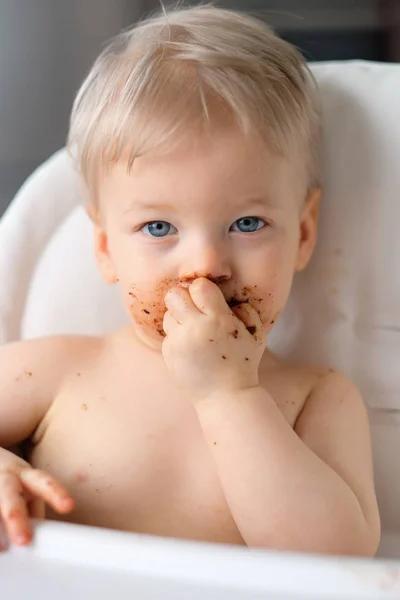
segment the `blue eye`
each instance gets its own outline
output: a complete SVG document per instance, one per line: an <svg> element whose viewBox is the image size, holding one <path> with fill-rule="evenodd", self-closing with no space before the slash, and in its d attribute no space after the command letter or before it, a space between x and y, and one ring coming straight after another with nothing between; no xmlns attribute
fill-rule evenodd
<svg viewBox="0 0 400 600"><path fill-rule="evenodd" d="M267 224L261 219L256 217L252 217L244 217L235 221L231 227L231 231L239 231L245 233L250 233L258 230L264 227Z"/></svg>
<svg viewBox="0 0 400 600"><path fill-rule="evenodd" d="M141 229L144 233L153 237L165 237L173 233L177 233L177 229L169 223L164 221L153 221L144 225Z"/></svg>

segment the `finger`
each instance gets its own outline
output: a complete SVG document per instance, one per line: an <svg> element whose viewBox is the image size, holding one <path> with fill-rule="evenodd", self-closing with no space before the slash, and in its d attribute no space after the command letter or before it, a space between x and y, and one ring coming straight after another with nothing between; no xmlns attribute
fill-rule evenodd
<svg viewBox="0 0 400 600"><path fill-rule="evenodd" d="M189 292L193 302L199 310L205 314L215 313L219 313L228 311L228 306L220 288L213 282L205 278L198 278L189 286Z"/></svg>
<svg viewBox="0 0 400 600"><path fill-rule="evenodd" d="M248 303L243 303L231 309L237 318L242 322L250 334L256 337L262 333L262 323L259 315L255 308Z"/></svg>
<svg viewBox="0 0 400 600"><path fill-rule="evenodd" d="M181 325L172 315L170 311L167 311L164 316L163 321L163 329L167 336L171 333L171 331L179 325Z"/></svg>
<svg viewBox="0 0 400 600"><path fill-rule="evenodd" d="M181 324L191 315L198 314L198 310L193 302L191 297L187 288L176 286L168 291L165 297L165 304L168 310L177 322Z"/></svg>
<svg viewBox="0 0 400 600"><path fill-rule="evenodd" d="M0 514L8 537L15 545L26 545L32 540L32 530L29 516L21 482L17 476L11 473L0 473Z"/></svg>
<svg viewBox="0 0 400 600"><path fill-rule="evenodd" d="M33 469L28 469L21 471L20 476L23 485L33 494L40 497L54 509L57 513L68 513L74 508L75 502L66 489L53 477L49 474L39 470Z"/></svg>
<svg viewBox="0 0 400 600"><path fill-rule="evenodd" d="M42 499L38 497L34 497L34 498L28 501L27 504L29 515L33 518L43 520L45 517L45 504Z"/></svg>

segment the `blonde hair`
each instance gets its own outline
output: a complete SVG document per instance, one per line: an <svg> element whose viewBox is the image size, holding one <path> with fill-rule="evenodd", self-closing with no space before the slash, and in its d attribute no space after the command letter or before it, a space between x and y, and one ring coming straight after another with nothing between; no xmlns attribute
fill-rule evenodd
<svg viewBox="0 0 400 600"><path fill-rule="evenodd" d="M320 173L319 161L320 123L319 97L314 80L301 54L292 46L280 38L263 22L239 12L204 5L185 9L175 9L150 17L114 38L99 56L77 94L71 116L68 146L90 191L94 191L100 169L112 165L123 156L131 166L136 157L176 142L193 129L213 132L223 122L238 125L245 135L256 135L276 151L287 154L295 143L305 157L310 187L319 185Z"/></svg>

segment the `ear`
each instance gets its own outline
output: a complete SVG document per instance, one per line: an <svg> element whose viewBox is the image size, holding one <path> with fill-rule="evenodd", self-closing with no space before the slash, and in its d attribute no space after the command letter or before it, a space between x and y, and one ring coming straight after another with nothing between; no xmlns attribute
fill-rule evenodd
<svg viewBox="0 0 400 600"><path fill-rule="evenodd" d="M94 226L95 258L103 278L106 283L113 284L118 281L115 270L113 261L109 252L107 233L103 227L99 210L95 205L91 204L86 209L88 215L92 221Z"/></svg>
<svg viewBox="0 0 400 600"><path fill-rule="evenodd" d="M300 224L300 230L299 245L296 266L296 271L301 271L306 267L311 257L317 241L319 206L322 193L321 188L310 190L301 209Z"/></svg>

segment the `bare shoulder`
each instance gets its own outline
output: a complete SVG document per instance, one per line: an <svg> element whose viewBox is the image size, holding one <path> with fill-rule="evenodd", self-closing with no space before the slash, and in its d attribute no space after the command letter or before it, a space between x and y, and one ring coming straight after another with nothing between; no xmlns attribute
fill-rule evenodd
<svg viewBox="0 0 400 600"><path fill-rule="evenodd" d="M341 419L345 416L349 421L356 417L358 423L352 422L355 427L360 421L363 425L368 421L366 408L362 397L356 385L349 377L342 373L333 369L321 369L320 372L311 372L310 390L306 398L296 427L299 431L306 426L307 420L318 418L318 421L329 420L332 425L335 421Z"/></svg>
<svg viewBox="0 0 400 600"><path fill-rule="evenodd" d="M315 381L313 385L295 424L295 431L306 444L310 448L326 462L331 465L341 463L343 469L349 469L351 464L354 470L359 469L358 477L364 467L364 475L372 481L372 455L369 422L366 406L360 392L354 382L345 375L337 371L329 370Z"/></svg>
<svg viewBox="0 0 400 600"><path fill-rule="evenodd" d="M47 338L16 342L0 347L0 445L9 446L29 437L48 409L57 392L59 387L72 370L95 355L102 345L102 338L78 336L57 336Z"/></svg>
<svg viewBox="0 0 400 600"><path fill-rule="evenodd" d="M261 385L270 393L281 410L286 414L288 405L290 408L290 413L292 417L289 420L294 426L294 422L301 413L306 403L323 382L328 382L329 387L333 370L328 368L316 367L312 367L290 363L279 358L268 352L266 352L261 363L259 372Z"/></svg>
<svg viewBox="0 0 400 600"><path fill-rule="evenodd" d="M101 346L103 338L84 336L55 336L51 337L14 342L0 347L0 373L5 372L21 380L24 376L32 379L44 373L50 380L66 372L73 365L89 353L94 353Z"/></svg>

